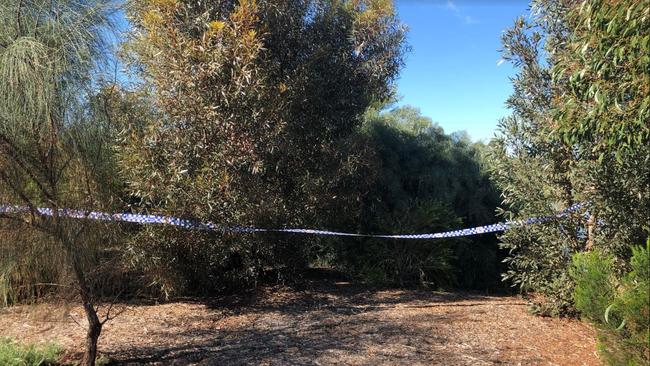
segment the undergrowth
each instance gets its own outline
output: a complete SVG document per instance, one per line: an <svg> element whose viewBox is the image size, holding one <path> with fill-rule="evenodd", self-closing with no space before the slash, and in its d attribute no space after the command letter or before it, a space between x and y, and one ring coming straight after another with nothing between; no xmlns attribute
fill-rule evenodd
<svg viewBox="0 0 650 366"><path fill-rule="evenodd" d="M28 345L19 343L8 338L0 338L0 365L7 366L51 366L60 365L57 361L62 350L59 346L53 344L49 344L39 347L32 344Z"/></svg>

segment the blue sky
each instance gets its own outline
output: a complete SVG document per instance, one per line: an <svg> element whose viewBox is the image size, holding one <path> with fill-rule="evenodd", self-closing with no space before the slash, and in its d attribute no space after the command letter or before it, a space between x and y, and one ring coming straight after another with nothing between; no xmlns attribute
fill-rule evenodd
<svg viewBox="0 0 650 366"><path fill-rule="evenodd" d="M447 133L465 129L474 140L487 140L493 136L498 120L509 113L503 104L512 91L509 77L515 74L509 63L496 64L499 60L500 38L502 31L511 26L517 16L527 14L528 2L517 0L451 0L395 0L400 20L409 27L408 41L412 48L406 59L406 65L398 81L398 92L401 97L399 105L408 104L420 108L422 113L444 128Z"/></svg>

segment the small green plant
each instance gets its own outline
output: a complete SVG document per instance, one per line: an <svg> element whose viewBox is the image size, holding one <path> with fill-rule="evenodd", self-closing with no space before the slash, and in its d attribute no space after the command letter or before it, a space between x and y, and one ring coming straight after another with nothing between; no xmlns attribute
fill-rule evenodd
<svg viewBox="0 0 650 366"><path fill-rule="evenodd" d="M590 252L580 253L574 256L573 265L569 272L575 283L575 288L573 293L573 297L576 307L581 313L582 317L596 323L608 322L605 318L608 309L614 298L614 289L611 282L612 270L612 263L613 259L609 256L605 256L595 250Z"/></svg>
<svg viewBox="0 0 650 366"><path fill-rule="evenodd" d="M646 365L650 363L650 238L644 247L633 247L630 263L630 272L617 280L613 272L612 258L596 251L575 255L571 275L576 284L574 298L577 309L598 328L598 349L606 363L612 365Z"/></svg>
<svg viewBox="0 0 650 366"><path fill-rule="evenodd" d="M96 359L95 364L97 366L104 366L109 365L112 361L111 359L107 357L102 355L103 356L100 356Z"/></svg>
<svg viewBox="0 0 650 366"><path fill-rule="evenodd" d="M57 360L62 350L59 346L52 344L48 344L42 347L38 347L32 344L29 345L21 344L8 338L0 338L0 365L9 366L37 366L58 365Z"/></svg>

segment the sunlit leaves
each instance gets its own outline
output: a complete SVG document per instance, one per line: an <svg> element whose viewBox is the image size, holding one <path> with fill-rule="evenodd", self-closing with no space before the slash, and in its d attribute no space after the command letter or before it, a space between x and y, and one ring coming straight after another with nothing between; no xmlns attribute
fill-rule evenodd
<svg viewBox="0 0 650 366"><path fill-rule="evenodd" d="M636 1L613 3L605 1L585 1L580 8L568 13L568 21L577 25L566 52L562 53L554 68L559 69L572 69L580 76L570 78L569 82L572 93L563 95L563 103L558 105L557 116L561 126L560 131L572 142L590 140L593 152L602 155L615 154L617 159L650 141L650 78L649 74L650 64L647 30L650 26L650 16L647 4Z"/></svg>
<svg viewBox="0 0 650 366"><path fill-rule="evenodd" d="M570 311L570 281L557 281L565 276L569 259L559 248L567 248L569 253L597 246L616 258L615 262L619 271L629 253L629 246L647 237L650 206L649 104L650 100L647 50L648 7L641 2L588 0L576 4L570 1L546 0L533 2L538 11L529 21L518 19L514 27L504 33L505 57L521 68L514 80L514 93L507 102L513 110L513 116L501 121L501 135L493 142L494 164L494 177L504 193L504 202L514 213L543 213L552 202L592 201L589 214L600 222L588 237L581 230L589 225L577 216L572 223L553 224L545 228L509 231L503 236L504 246L512 250L512 257L508 262L512 269L507 275L525 288L541 291L551 298L552 311Z"/></svg>
<svg viewBox="0 0 650 366"><path fill-rule="evenodd" d="M351 206L359 192L354 192L353 176L364 161L363 154L344 146L352 143L363 113L370 103L390 97L393 82L402 63L404 32L394 15L390 1L349 2L305 0L262 1L256 0L199 2L191 1L162 2L133 0L129 16L136 28L128 48L141 68L143 78L155 93L156 108L162 115L124 145L121 155L131 190L147 204L158 209L223 224L281 226L304 222L313 225L329 217L317 213L335 206ZM253 278L263 263L271 267L280 267L297 257L276 258L274 253L299 244L296 240L263 241L257 238L244 238L235 245L230 238L215 239L206 235L196 235L206 248L196 251L217 264L232 256L255 262L252 269L236 268L243 278ZM205 270L217 274L219 264ZM170 233L166 232L156 238L164 241ZM290 250L298 257L301 250Z"/></svg>

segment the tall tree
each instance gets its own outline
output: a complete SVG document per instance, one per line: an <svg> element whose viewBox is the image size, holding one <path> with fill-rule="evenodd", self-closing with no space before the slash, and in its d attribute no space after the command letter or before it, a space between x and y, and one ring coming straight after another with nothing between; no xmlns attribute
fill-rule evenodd
<svg viewBox="0 0 650 366"><path fill-rule="evenodd" d="M501 122L499 135L492 145L493 177L503 192L506 217L513 218L550 214L578 202L590 202L588 211L532 227L511 229L502 236L504 248L510 250L509 269L505 276L523 288L540 292L547 297L539 309L554 314L573 313L572 301L573 283L568 275L573 253L599 248L614 256L619 273L625 269L631 246L641 243L648 234L650 203L648 132L648 35L648 7L636 2L541 0L531 2L531 17L518 19L503 37L504 57L520 69L513 81L514 92L507 102L514 114Z"/></svg>
<svg viewBox="0 0 650 366"><path fill-rule="evenodd" d="M357 193L344 194L339 187L350 186L349 175L360 168L363 154L354 134L366 109L373 101L387 98L402 61L404 30L397 20L391 1L383 0L284 0L278 1L254 0L201 2L178 0L134 1L129 14L136 30L129 48L144 80L153 87L161 117L126 140L122 163L133 194L142 200L143 207L225 225L258 225L271 227L326 224L328 219L348 205L347 213L353 218ZM156 242L157 256L149 255L151 247L133 247L143 264L162 269L173 269L197 289L217 289L236 278L254 282L264 268L287 272L303 264L302 243L297 237L241 236L236 238L199 232L179 233L172 229L151 228L142 233Z"/></svg>
<svg viewBox="0 0 650 366"><path fill-rule="evenodd" d="M591 0L577 3L566 16L566 21L572 30L566 49L559 53L553 67L553 83L567 86L556 96L552 116L557 125L553 127L557 137L572 147L574 156L571 166L578 188L585 193L592 202L590 210L591 218L587 228L590 232L589 246L599 248L615 256L619 268L630 256L630 245L640 245L650 234L650 36L647 30L650 26L650 9L648 2Z"/></svg>
<svg viewBox="0 0 650 366"><path fill-rule="evenodd" d="M515 219L549 215L587 198L574 190L569 163L573 160L571 145L553 137L551 111L553 107L553 97L563 85L553 84L550 68L556 57L556 51L561 50L569 34L564 18L571 5L571 0L543 0L531 2L531 12L535 16L518 18L512 28L506 31L502 37L503 45L502 57L515 65L519 70L513 81L514 92L506 102L514 113L500 122L498 135L491 143L492 176L503 195L504 209L501 213L508 219ZM502 246L510 252L510 257L506 259L509 268L503 276L524 291L534 290L548 297L539 304L539 311L558 314L572 311L571 294L573 288L568 276L572 253L585 248L585 240L572 228L584 226L584 222L576 214L559 222L550 222L540 225L515 228L506 232L501 236Z"/></svg>
<svg viewBox="0 0 650 366"><path fill-rule="evenodd" d="M51 249L61 251L74 277L88 323L85 352L82 363L86 365L94 365L97 349L97 341L104 321L98 315L91 284L90 268L84 255L90 246L99 239L86 223L66 220L59 210L70 207L107 208L106 193L111 181L104 168L110 161L110 145L107 140L105 119L95 118L89 108L90 100L85 97L98 65L104 58L105 49L104 37L109 25L110 3L102 1L39 1L7 0L0 4L0 123L0 196L3 203L27 206L28 215L7 212L0 217L10 223L12 230L36 229L43 236L57 244ZM49 207L51 216L36 208Z"/></svg>

